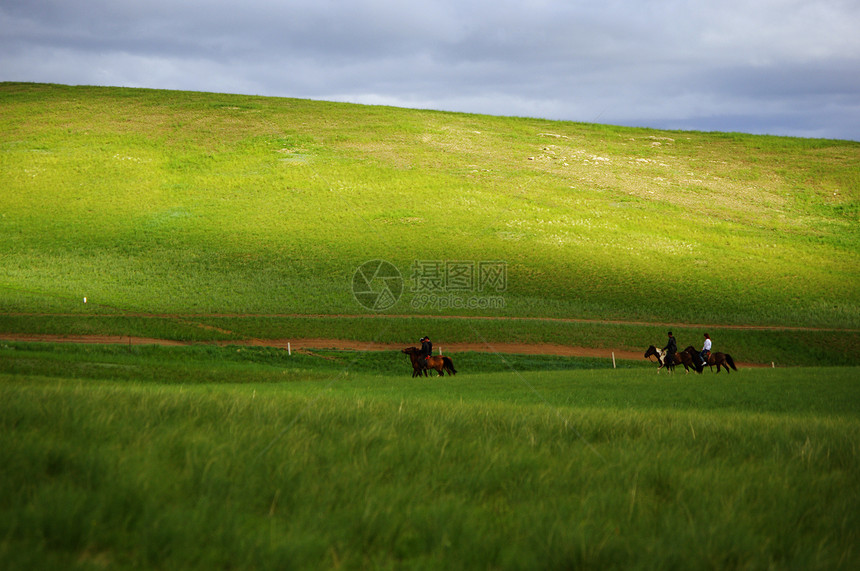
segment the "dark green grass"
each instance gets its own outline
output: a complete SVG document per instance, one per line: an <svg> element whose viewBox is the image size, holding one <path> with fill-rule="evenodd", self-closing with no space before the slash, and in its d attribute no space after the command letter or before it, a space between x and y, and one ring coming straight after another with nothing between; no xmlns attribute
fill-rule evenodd
<svg viewBox="0 0 860 571"><path fill-rule="evenodd" d="M181 348L54 347L20 345L2 350L0 380L0 559L3 569L64 568L429 568L668 568L702 569L748 567L855 569L858 553L860 397L856 368L746 369L730 376L658 376L650 369L540 370L556 366L556 360L522 361L520 372L475 373L426 380L367 373L377 365L366 362L340 369L349 355L325 351L325 358L310 357L283 382L274 373L290 368L278 351L199 347ZM180 363L192 370L207 366L221 372L205 382L176 382L173 371ZM134 377L118 372L113 380L87 364L138 366ZM28 372L9 370L9 361L29 360ZM67 374L55 367L60 358L68 364ZM489 356L475 356L486 367Z"/></svg>
<svg viewBox="0 0 860 571"><path fill-rule="evenodd" d="M315 393L321 388L351 391L354 378L365 379L359 386L394 399L431 394L436 398L485 399L487 386L498 380L526 400L512 400L510 404L553 404L647 408L730 409L767 412L808 409L823 413L860 413L851 392L859 386L852 380L857 368L799 368L795 371L766 368L742 368L738 373L718 374L707 370L702 374L657 374L655 365L648 361L617 359L615 370L610 359L557 357L544 355L508 355L466 352L450 354L459 372L454 378L434 376L412 380L408 358L398 351L361 352L324 349L303 353L278 348L198 345L185 347L22 343L0 343L0 373L26 379L30 377L128 382L133 387L145 383L185 386L221 384L234 385L250 384L260 389L263 382L303 393ZM571 393L564 372L583 372L577 377L576 396ZM545 381L540 391L532 391L523 373ZM641 376L617 376L622 370L639 371ZM623 384L604 382L614 378L626 378ZM651 390L669 384L672 391ZM496 392L492 400L504 400ZM621 385L630 390L617 391ZM781 386L781 379L791 381Z"/></svg>
<svg viewBox="0 0 860 571"><path fill-rule="evenodd" d="M398 351L374 351L362 352L325 349L308 352L292 352L279 348L199 345L183 347L108 345L74 345L58 343L5 343L0 344L0 373L27 376L53 376L69 378L139 381L145 378L154 382L188 385L217 382L284 382L298 380L336 378L342 375L376 375L402 379L411 377L412 368L407 356ZM611 359L558 357L543 355L506 355L467 352L449 353L461 375L500 372L552 371L612 368ZM617 359L617 368L655 368L647 361L628 361Z"/></svg>

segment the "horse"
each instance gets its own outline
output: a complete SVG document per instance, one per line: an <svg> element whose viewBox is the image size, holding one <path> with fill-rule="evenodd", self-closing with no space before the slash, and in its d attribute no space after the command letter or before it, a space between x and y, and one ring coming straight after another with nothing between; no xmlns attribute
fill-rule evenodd
<svg viewBox="0 0 860 571"><path fill-rule="evenodd" d="M675 365L683 365L685 369L685 373L689 373L690 366L698 373L702 374L703 368L697 360L686 353L675 353L672 357L667 359L663 351L656 349L655 345L651 345L644 354L644 358L648 358L652 355L656 357L660 365L657 372L659 373L662 368L666 367L668 372L674 372Z"/></svg>
<svg viewBox="0 0 860 571"><path fill-rule="evenodd" d="M412 360L413 368L413 377L420 376L422 371L427 377L427 369L431 369L436 370L439 376L444 376L444 372L448 372L451 377L457 373L452 361L448 356L430 356L426 358L417 347L409 347L402 350L402 352L408 354Z"/></svg>
<svg viewBox="0 0 860 571"><path fill-rule="evenodd" d="M674 369L675 362L672 360L668 362L664 362L664 351L657 349L653 344L645 351L644 358L651 360L650 359L651 356L655 356L659 365L657 372L659 373L662 368L666 367L668 371L672 372Z"/></svg>
<svg viewBox="0 0 860 571"><path fill-rule="evenodd" d="M407 354L410 358L413 368L412 378L417 377L422 375L427 376L427 373L425 360L417 348L413 347L402 349L401 352Z"/></svg>
<svg viewBox="0 0 860 571"><path fill-rule="evenodd" d="M738 370L731 356L722 352L712 353L709 352L707 356L707 360L706 364L713 370L713 366L717 365L717 373L719 373L721 365L729 375L731 369ZM693 346L688 346L683 352L690 355L695 359L696 364L700 362L699 353Z"/></svg>

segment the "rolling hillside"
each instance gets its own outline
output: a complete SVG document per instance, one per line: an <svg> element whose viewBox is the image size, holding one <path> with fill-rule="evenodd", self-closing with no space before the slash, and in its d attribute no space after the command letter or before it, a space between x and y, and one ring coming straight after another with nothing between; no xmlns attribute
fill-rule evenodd
<svg viewBox="0 0 860 571"><path fill-rule="evenodd" d="M454 341L519 341L636 349L664 339L666 323L685 333L682 344L698 343L705 326L763 362L804 352L800 362L856 363L860 339L860 143L715 133L673 132L275 98L133 89L4 83L0 85L0 333L123 334L182 339L320 337L411 342L424 333ZM437 316L507 317L513 320L437 320Z"/></svg>

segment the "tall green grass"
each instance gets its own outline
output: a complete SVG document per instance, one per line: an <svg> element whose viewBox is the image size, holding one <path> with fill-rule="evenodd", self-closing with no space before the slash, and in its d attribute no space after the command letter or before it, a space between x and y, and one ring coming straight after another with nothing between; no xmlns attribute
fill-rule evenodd
<svg viewBox="0 0 860 571"><path fill-rule="evenodd" d="M858 564L858 453L860 396L855 368L749 369L730 376L656 376L652 370L507 371L418 380L334 366L328 358L307 361L284 382L275 375L290 367L270 351L236 353L235 348L144 348L132 357L122 357L118 348L54 348L43 351L30 349L27 373L8 371L9 349L0 355L7 368L0 376L0 559L3 569L62 568L416 568L700 568L755 567L851 569ZM170 381L181 356L191 368L207 365L218 372L200 384ZM86 375L79 364L138 366L135 378L118 371L113 380L94 365ZM51 353L65 350L69 371L56 369Z"/></svg>
<svg viewBox="0 0 860 571"><path fill-rule="evenodd" d="M509 278L503 310L464 312L497 315L632 319L663 322L808 325L856 329L860 323L858 280L858 144L851 142L650 130L233 95L5 83L0 86L0 186L5 190L0 210L0 311L92 314L96 312L326 314L365 312L350 293L352 274L365 260L389 259L402 273L408 290L392 313L412 313L411 268L415 260L505 261ZM428 309L418 313L462 313L453 309Z"/></svg>

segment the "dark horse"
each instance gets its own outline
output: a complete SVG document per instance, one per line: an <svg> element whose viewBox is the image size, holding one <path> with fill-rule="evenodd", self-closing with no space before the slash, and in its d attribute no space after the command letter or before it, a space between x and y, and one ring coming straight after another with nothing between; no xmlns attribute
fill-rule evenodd
<svg viewBox="0 0 860 571"><path fill-rule="evenodd" d="M427 374L426 365L424 357L417 348L413 347L402 349L401 352L406 354L410 358L413 369L412 377L422 376L422 372L426 378Z"/></svg>
<svg viewBox="0 0 860 571"><path fill-rule="evenodd" d="M648 358L653 355L657 357L657 361L660 365L658 368L658 374L662 368L666 367L668 371L673 372L676 365L683 365L685 369L685 373L689 373L690 366L698 373L702 373L703 369L698 360L692 357L685 352L681 353L676 353L670 357L663 355L663 351L659 350L652 344L645 352L644 357Z"/></svg>
<svg viewBox="0 0 860 571"><path fill-rule="evenodd" d="M444 376L444 372L448 372L451 377L457 373L450 358L446 356L431 356L427 358L422 354L420 349L416 347L409 347L401 350L410 357L413 367L413 377L419 376L423 373L425 377L428 376L427 370L432 369L436 370L439 376Z"/></svg>
<svg viewBox="0 0 860 571"><path fill-rule="evenodd" d="M730 373L730 368L737 371L737 368L731 356L722 352L712 353L709 352L707 358L707 364L713 371L713 366L717 365L717 373L719 373L721 365L726 370L727 374ZM684 353L689 355L694 359L696 363L700 363L699 352L692 346L688 346L684 351Z"/></svg>

